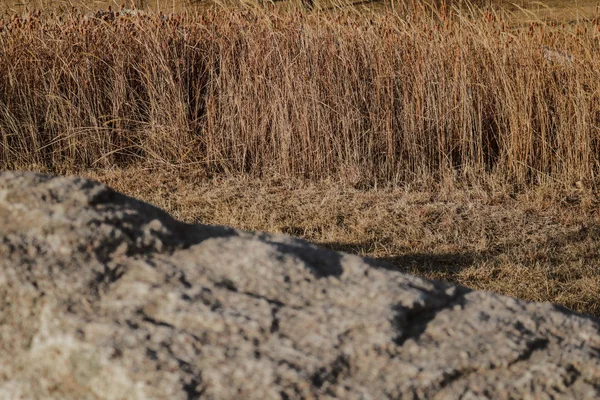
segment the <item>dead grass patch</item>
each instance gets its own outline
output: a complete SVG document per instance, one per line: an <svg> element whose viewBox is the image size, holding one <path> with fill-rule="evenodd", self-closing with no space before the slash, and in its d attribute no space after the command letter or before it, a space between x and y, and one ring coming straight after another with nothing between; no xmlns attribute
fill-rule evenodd
<svg viewBox="0 0 600 400"><path fill-rule="evenodd" d="M476 289L492 291L533 301L547 301L562 305L579 312L600 315L600 218L600 202L597 194L575 188L546 187L517 193L508 187L491 187L451 188L443 186L361 190L338 183L277 179L221 178L209 180L189 172L132 169L94 172L86 174L126 193L164 208L178 218L188 222L230 225L238 228L290 234L329 248L370 257L393 264L402 271L428 278L451 281Z"/></svg>

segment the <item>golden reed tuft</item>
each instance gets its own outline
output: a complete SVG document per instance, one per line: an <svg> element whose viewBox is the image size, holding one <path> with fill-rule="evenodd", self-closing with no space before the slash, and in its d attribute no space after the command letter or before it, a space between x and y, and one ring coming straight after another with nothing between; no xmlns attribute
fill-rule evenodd
<svg viewBox="0 0 600 400"><path fill-rule="evenodd" d="M597 55L600 35L597 23L565 28L539 22L521 28L509 22L499 13L474 9L463 12L446 6L431 10L413 3L412 7L367 14L349 10L309 12L298 10L282 12L273 8L211 9L189 15L135 14L113 11L85 16L76 12L55 15L36 12L0 20L0 168L37 165L50 169L126 166L141 162L192 166L207 173L241 173L259 177L267 174L314 179L342 177L350 171L362 182L398 184L420 180L499 178L528 185L546 181L597 182L600 169L600 59ZM549 61L548 54L561 54L570 62Z"/></svg>

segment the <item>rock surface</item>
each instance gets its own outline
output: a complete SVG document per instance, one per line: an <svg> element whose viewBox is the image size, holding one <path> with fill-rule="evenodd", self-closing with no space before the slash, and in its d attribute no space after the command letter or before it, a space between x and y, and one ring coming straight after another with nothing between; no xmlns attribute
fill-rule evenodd
<svg viewBox="0 0 600 400"><path fill-rule="evenodd" d="M290 237L237 231L232 228L181 224L159 209L127 197L89 180L4 171L0 176L0 399L280 399L315 398L370 399L395 398L494 398L597 398L600 394L600 340L598 320L573 314L548 304L536 304L409 276L359 257L327 251Z"/></svg>

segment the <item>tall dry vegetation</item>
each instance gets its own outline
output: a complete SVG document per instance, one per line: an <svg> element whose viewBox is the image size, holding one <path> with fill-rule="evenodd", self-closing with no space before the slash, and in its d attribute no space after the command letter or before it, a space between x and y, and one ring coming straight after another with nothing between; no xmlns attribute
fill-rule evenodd
<svg viewBox="0 0 600 400"><path fill-rule="evenodd" d="M512 27L498 14L433 10L420 7L365 16L351 11L308 13L299 11L281 12L266 9L214 10L193 15L169 17L158 15L88 18L77 15L30 15L0 22L0 168L37 165L48 169L77 169L154 162L191 167L209 173L277 174L315 179L335 177L368 184L451 178L477 179L492 177L519 183L535 183L547 180L597 182L600 169L600 59L597 55L600 34L596 25L561 28L541 24L522 29ZM545 46L574 55L573 62L548 61Z"/></svg>

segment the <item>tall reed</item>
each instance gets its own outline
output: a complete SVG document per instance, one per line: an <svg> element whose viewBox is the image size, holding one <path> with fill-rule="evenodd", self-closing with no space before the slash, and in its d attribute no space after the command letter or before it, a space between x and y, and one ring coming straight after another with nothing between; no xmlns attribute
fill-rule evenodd
<svg viewBox="0 0 600 400"><path fill-rule="evenodd" d="M0 22L0 168L14 168L33 165L59 169L122 166L142 162L184 166L210 173L298 176L312 179L352 177L356 182L401 184L418 180L499 178L529 185L548 180L597 182L600 169L600 59L597 55L600 34L597 22L568 28L539 23L524 28L512 26L501 14L474 10L462 12L444 7L431 9L415 4L402 10L365 14L350 10L329 12L277 11L271 8L215 9L191 15L142 14L138 15L98 14L88 18L78 14L50 15L31 14Z"/></svg>

